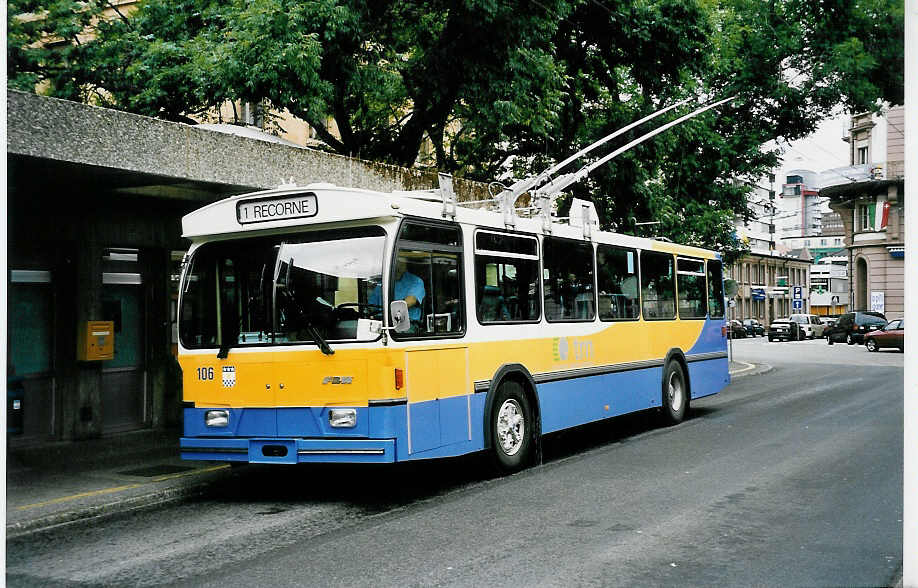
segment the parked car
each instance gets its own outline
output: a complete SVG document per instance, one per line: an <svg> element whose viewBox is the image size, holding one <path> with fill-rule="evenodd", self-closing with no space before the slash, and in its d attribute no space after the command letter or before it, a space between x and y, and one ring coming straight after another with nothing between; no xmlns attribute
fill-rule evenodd
<svg viewBox="0 0 918 588"><path fill-rule="evenodd" d="M898 348L900 352L904 351L904 319L896 319L888 323L880 329L868 333L864 338L867 350L873 352L877 351L881 348Z"/></svg>
<svg viewBox="0 0 918 588"><path fill-rule="evenodd" d="M809 314L792 314L789 319L798 324L805 338L814 339L817 337L823 338L825 326L817 315Z"/></svg>
<svg viewBox="0 0 918 588"><path fill-rule="evenodd" d="M747 330L739 320L733 319L728 322L727 327L727 334L728 338L745 338L747 335Z"/></svg>
<svg viewBox="0 0 918 588"><path fill-rule="evenodd" d="M887 322L883 314L875 311L854 311L841 315L831 329L827 338L829 344L844 341L850 345L863 343L865 334L885 326Z"/></svg>
<svg viewBox="0 0 918 588"><path fill-rule="evenodd" d="M783 340L799 340L803 338L798 323L791 321L789 317L775 319L770 325L767 333L768 341L772 342L776 339Z"/></svg>
<svg viewBox="0 0 918 588"><path fill-rule="evenodd" d="M765 334L765 330L764 326L758 320L754 319L746 319L741 322L749 335L753 337Z"/></svg>

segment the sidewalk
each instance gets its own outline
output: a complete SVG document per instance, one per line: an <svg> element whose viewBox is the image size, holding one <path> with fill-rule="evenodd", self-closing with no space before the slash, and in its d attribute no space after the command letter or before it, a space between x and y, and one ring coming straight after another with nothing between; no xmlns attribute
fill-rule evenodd
<svg viewBox="0 0 918 588"><path fill-rule="evenodd" d="M200 494L210 484L229 475L229 466L225 463L184 461L179 458L178 430L154 431L146 430L86 441L52 443L35 447L7 449L6 512L6 533L7 539L75 521L110 515Z"/></svg>
<svg viewBox="0 0 918 588"><path fill-rule="evenodd" d="M224 463L184 461L180 459L178 442L180 431L173 429L157 431L146 430L86 441L44 444L36 447L7 449L6 535L8 539L76 521L108 516L144 507L183 499L203 493L207 486L229 477L230 466ZM771 366L750 364L745 362L730 362L730 372L732 379L771 371Z"/></svg>

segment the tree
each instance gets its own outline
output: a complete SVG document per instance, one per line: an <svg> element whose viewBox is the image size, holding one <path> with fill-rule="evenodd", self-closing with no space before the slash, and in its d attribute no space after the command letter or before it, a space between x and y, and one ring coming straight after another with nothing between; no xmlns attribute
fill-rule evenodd
<svg viewBox="0 0 918 588"><path fill-rule="evenodd" d="M197 120L227 101L240 100L287 110L312 125L331 151L411 166L425 138L433 142L438 169L482 181L537 172L609 132L677 100L737 96L735 100L633 148L569 189L569 194L594 200L605 228L638 233L637 221L659 220L658 235L724 250L734 257L743 251L732 230L734 215L746 215L747 185L736 180L755 178L776 167L779 152L761 149L768 141L803 138L839 103L852 110L877 109L882 101L902 103L903 0L403 0L395 3L376 0L141 0L134 13L98 20L107 2L55 0L44 13L33 0L10 1L9 84L22 89L41 81L47 93L173 120ZM71 41L49 49L38 41L49 36ZM339 136L326 131L326 118L336 120ZM38 19L13 18L24 11L43 15ZM638 128L618 141L624 142L647 130Z"/></svg>

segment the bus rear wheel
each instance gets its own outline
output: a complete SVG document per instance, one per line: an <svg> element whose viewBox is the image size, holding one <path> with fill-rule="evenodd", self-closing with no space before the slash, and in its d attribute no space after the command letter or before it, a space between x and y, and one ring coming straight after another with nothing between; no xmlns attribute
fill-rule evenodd
<svg viewBox="0 0 918 588"><path fill-rule="evenodd" d="M531 459L533 443L533 419L530 404L522 386L516 381L508 380L501 383L497 392L491 417L492 456L496 466L501 472L510 473L521 470L528 465Z"/></svg>
<svg viewBox="0 0 918 588"><path fill-rule="evenodd" d="M681 364L676 360L668 362L665 368L662 386L662 419L665 425L674 425L680 423L685 417L689 403L687 383L684 371Z"/></svg>

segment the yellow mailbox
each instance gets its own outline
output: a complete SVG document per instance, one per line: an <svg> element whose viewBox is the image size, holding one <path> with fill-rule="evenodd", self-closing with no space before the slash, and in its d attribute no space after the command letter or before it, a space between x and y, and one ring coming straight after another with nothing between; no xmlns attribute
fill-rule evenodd
<svg viewBox="0 0 918 588"><path fill-rule="evenodd" d="M114 321L88 321L82 324L78 344L78 360L84 361L112 360L114 353Z"/></svg>

